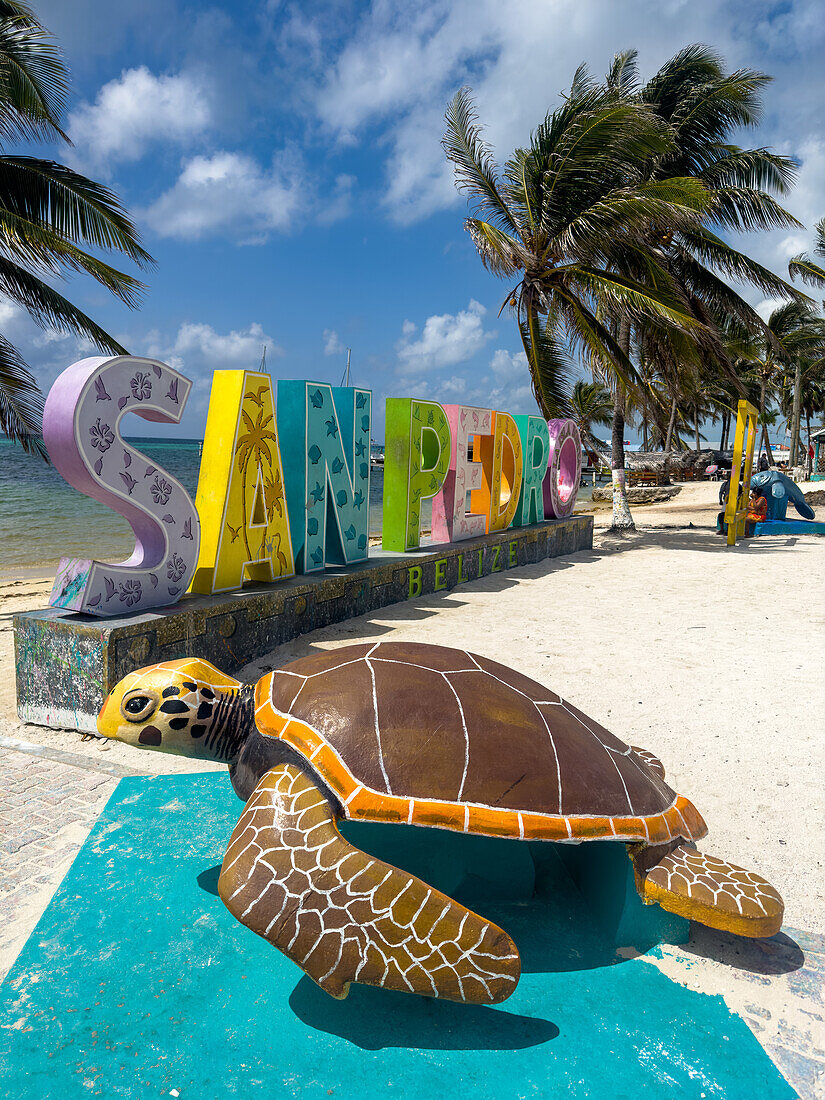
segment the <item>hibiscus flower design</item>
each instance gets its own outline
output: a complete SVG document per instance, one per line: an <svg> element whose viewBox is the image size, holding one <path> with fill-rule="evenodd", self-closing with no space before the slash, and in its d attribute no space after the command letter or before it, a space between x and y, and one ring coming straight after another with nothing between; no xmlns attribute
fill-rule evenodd
<svg viewBox="0 0 825 1100"><path fill-rule="evenodd" d="M169 499L172 492L172 486L167 480L159 475L157 475L151 487L151 492L155 503L165 505Z"/></svg>
<svg viewBox="0 0 825 1100"><path fill-rule="evenodd" d="M95 424L89 428L90 440L93 447L104 453L114 442L114 435L108 424L101 424L101 418L98 417Z"/></svg>
<svg viewBox="0 0 825 1100"><path fill-rule="evenodd" d="M131 380L131 391L136 400L146 400L151 397L152 387L151 381L146 373L138 371Z"/></svg>
<svg viewBox="0 0 825 1100"><path fill-rule="evenodd" d="M140 582L135 580L129 580L119 585L119 600L128 606L132 606L140 601L142 595Z"/></svg>
<svg viewBox="0 0 825 1100"><path fill-rule="evenodd" d="M170 581L176 582L180 580L186 568L185 562L180 555L175 552L167 564L167 575Z"/></svg>

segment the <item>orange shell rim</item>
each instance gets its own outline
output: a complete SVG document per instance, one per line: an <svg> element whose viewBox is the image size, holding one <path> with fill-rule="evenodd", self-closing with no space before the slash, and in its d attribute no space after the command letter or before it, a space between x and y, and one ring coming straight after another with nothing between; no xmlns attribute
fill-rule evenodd
<svg viewBox="0 0 825 1100"><path fill-rule="evenodd" d="M707 834L707 825L690 800L679 794L664 812L645 817L589 815L570 816L503 809L482 805L391 795L365 786L356 779L320 732L295 717L283 713L272 706L268 692L270 676L266 676L256 686L256 723L262 734L282 740L306 760L340 802L345 819L416 825L472 834L514 839L571 842L604 839L658 846L675 839L699 840Z"/></svg>

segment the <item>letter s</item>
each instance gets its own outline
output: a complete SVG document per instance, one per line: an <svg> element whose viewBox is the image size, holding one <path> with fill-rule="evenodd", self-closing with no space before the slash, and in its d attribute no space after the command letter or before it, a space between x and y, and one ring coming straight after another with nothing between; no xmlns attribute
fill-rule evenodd
<svg viewBox="0 0 825 1100"><path fill-rule="evenodd" d="M137 544L130 558L113 566L91 559L61 558L49 605L102 617L110 617L174 604L186 590L196 567L200 541L200 523L193 501L178 480L122 440L118 429L121 418L130 411L149 421L179 423L192 383L177 371L155 360L124 355L111 358L94 356L74 363L57 378L46 399L43 422L44 441L55 467L72 486L123 515L133 528Z"/></svg>

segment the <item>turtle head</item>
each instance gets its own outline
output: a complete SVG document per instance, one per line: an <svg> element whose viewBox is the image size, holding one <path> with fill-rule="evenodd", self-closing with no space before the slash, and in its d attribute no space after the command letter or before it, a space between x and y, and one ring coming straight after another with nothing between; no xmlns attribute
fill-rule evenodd
<svg viewBox="0 0 825 1100"><path fill-rule="evenodd" d="M103 736L137 746L194 758L233 763L254 724L254 689L221 672L209 663L200 659L187 658L155 665L132 672L119 681L106 700L97 717L98 732Z"/></svg>

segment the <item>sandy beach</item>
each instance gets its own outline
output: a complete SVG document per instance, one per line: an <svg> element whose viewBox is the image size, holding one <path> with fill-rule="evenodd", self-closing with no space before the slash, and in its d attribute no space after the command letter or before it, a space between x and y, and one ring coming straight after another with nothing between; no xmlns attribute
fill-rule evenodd
<svg viewBox="0 0 825 1100"><path fill-rule="evenodd" d="M786 897L788 923L813 931L825 930L823 863L825 851L825 792L821 780L825 758L825 677L821 674L825 641L825 539L790 536L746 540L730 550L714 532L718 485L690 483L669 503L634 508L638 532L618 538L606 532L610 508L596 510L595 550L485 579L306 635L244 668L243 678L254 681L262 671L312 651L386 636L464 647L500 660L547 684L624 740L651 749L666 763L670 784L692 797L710 825L707 850L758 869L774 882ZM10 581L0 585L0 736L109 761L146 775L220 767L104 741L81 740L80 734L20 724L15 711L12 617L16 611L44 606L52 579Z"/></svg>
<svg viewBox="0 0 825 1100"><path fill-rule="evenodd" d="M641 957L690 989L723 997L781 1062L801 1049L820 1073L823 1045L813 970L798 971L801 958L820 959L825 928L825 786L825 677L821 674L825 640L825 539L811 536L748 539L730 550L714 532L718 485L689 483L667 504L635 508L638 532L620 537L609 534L610 508L596 510L594 550L489 577L306 635L245 667L242 677L253 682L264 671L316 650L391 637L463 647L498 659L543 682L626 741L653 750L665 763L670 784L693 799L710 827L703 849L764 874L786 898L785 934L776 941L745 941L695 926L689 945L651 951ZM11 914L0 938L0 975L12 963L120 775L222 769L212 765L20 723L15 712L12 614L45 605L52 579L17 579L0 585L0 749L18 759L45 752L43 765L59 769L62 762L104 774L88 819L69 826L55 860Z"/></svg>

